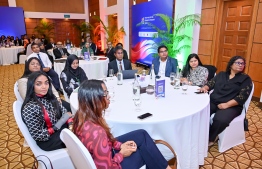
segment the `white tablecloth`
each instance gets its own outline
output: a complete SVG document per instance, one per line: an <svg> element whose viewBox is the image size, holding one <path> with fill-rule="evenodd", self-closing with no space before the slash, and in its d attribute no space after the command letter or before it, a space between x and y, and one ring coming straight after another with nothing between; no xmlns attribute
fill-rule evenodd
<svg viewBox="0 0 262 169"><path fill-rule="evenodd" d="M9 65L14 63L17 62L17 53L18 53L24 50L24 47L22 46L12 46L11 48L7 48L1 47L0 50L0 65Z"/></svg>
<svg viewBox="0 0 262 169"><path fill-rule="evenodd" d="M85 72L89 80L90 79L99 79L105 77L103 76L107 76L107 72L109 60L108 58L105 60L97 60L100 58L106 58L104 57L97 56L98 59L96 60L92 60L88 61L82 60L79 61L79 65ZM65 66L65 63L56 63L55 61L54 66L54 70L58 73L59 77Z"/></svg>
<svg viewBox="0 0 262 169"><path fill-rule="evenodd" d="M81 56L81 49L79 48L70 48L72 49L67 49L68 53L77 55L78 57ZM53 54L53 49L49 49L48 51L47 49L48 54L52 56L53 56L54 60L55 59L54 52Z"/></svg>
<svg viewBox="0 0 262 169"><path fill-rule="evenodd" d="M111 131L115 137L137 129L145 129L153 139L161 139L167 141L174 149L177 155L178 164L177 169L198 169L200 165L204 165L204 159L207 155L208 147L209 119L210 113L209 98L208 94L196 94L193 92L197 91L197 87L191 86L189 87L187 95L183 95L181 89L173 89L169 82L169 79L166 79L166 97L157 99L152 95L142 94L142 103L140 112L136 112L134 104L132 100L132 85L130 80L124 81L124 85L117 86L115 80L107 80L107 86L115 86L115 101L110 104L109 111L105 113L105 118L111 129ZM71 108L73 113L78 109L77 93L73 92L70 98ZM153 114L153 116L144 120L140 120L136 117L147 112ZM162 151L163 147L160 147L161 153Z"/></svg>

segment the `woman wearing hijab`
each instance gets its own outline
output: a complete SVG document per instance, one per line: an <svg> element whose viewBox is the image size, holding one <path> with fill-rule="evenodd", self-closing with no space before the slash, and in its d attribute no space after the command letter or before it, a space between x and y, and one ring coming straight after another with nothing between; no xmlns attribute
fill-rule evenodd
<svg viewBox="0 0 262 169"><path fill-rule="evenodd" d="M69 55L66 62L65 67L60 76L60 79L62 83L64 89L68 96L69 97L75 88L79 87L80 83L88 79L84 71L80 66L79 68L79 60L77 56L73 54L71 55Z"/></svg>

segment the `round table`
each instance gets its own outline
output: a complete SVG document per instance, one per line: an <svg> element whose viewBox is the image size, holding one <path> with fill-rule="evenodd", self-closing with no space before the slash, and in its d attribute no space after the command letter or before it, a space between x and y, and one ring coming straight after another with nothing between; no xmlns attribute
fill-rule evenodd
<svg viewBox="0 0 262 169"><path fill-rule="evenodd" d="M174 149L177 155L178 164L177 169L198 169L200 165L204 165L204 157L207 157L208 145L209 121L210 117L209 94L195 94L198 87L193 86L189 86L187 94L182 94L182 89L175 89L170 84L169 78L166 78L165 84L166 92L165 98L160 98L156 99L154 95L141 94L142 102L141 111L136 113L134 104L132 100L132 84L133 80L124 80L123 85L116 85L116 79L110 81L107 77L106 87L114 86L115 93L114 102L109 105L109 110L105 112L105 118L111 129L111 131L115 137L137 129L145 129L153 139L159 139L167 141ZM77 90L76 90L71 94L70 101L71 107L73 114L78 109ZM139 120L137 116L148 112L154 115L143 120ZM165 159L170 159L169 154L164 153ZM165 151L163 147L159 147L161 152Z"/></svg>
<svg viewBox="0 0 262 169"><path fill-rule="evenodd" d="M15 64L13 63L17 62L17 53L18 53L24 50L24 47L22 46L13 46L9 48L1 47L0 50L0 65L6 65Z"/></svg>
<svg viewBox="0 0 262 169"><path fill-rule="evenodd" d="M97 58L97 60L89 60L91 61L81 60L79 61L79 65L85 72L88 79L99 79L105 77L103 76L107 76L107 72L109 60L108 58L100 56L96 56ZM59 77L65 66L65 62L63 63L56 63L55 61L54 65L54 69L58 74ZM104 60L99 60L99 59L103 59ZM65 61L66 59L66 58L64 59ZM59 59L62 60L64 60L63 59Z"/></svg>

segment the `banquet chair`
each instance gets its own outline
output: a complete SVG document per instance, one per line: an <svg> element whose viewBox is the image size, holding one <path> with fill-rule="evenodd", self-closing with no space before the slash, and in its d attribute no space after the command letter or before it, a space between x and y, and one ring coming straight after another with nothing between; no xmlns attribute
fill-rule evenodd
<svg viewBox="0 0 262 169"><path fill-rule="evenodd" d="M68 129L63 129L60 135L61 140L63 141L68 148L68 152L72 160L75 167L75 168L80 169L96 169L96 166L94 162L92 157L87 149L77 137L75 134ZM145 166L144 166L139 169L145 169Z"/></svg>
<svg viewBox="0 0 262 169"><path fill-rule="evenodd" d="M27 59L27 55L20 55L19 58L19 64L25 64L25 62Z"/></svg>
<svg viewBox="0 0 262 169"><path fill-rule="evenodd" d="M24 101L24 100L21 96L18 89L18 82L16 81L14 85L14 93L16 97L17 100L23 103Z"/></svg>
<svg viewBox="0 0 262 169"><path fill-rule="evenodd" d="M233 147L243 143L245 142L244 120L245 119L246 111L247 111L254 91L254 84L253 82L253 87L248 98L243 106L243 109L240 115L234 119L233 120L225 130L218 135L219 139L218 142L219 152L221 152L221 153ZM215 113L211 115L210 121L212 125L213 122L213 118L215 114Z"/></svg>
<svg viewBox="0 0 262 169"><path fill-rule="evenodd" d="M39 147L34 140L29 132L27 127L23 121L21 116L21 112L22 102L18 101L14 101L13 106L14 116L18 126L24 137L32 151L38 163L38 168L49 169L53 168L56 169L74 169L73 163L72 162L68 154L67 149L61 149L50 151L45 151L39 148Z"/></svg>

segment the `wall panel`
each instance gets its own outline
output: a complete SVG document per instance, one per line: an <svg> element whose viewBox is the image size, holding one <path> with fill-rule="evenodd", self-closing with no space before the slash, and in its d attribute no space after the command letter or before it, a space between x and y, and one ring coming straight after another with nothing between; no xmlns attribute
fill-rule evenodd
<svg viewBox="0 0 262 169"><path fill-rule="evenodd" d="M203 0L202 3L202 9L211 8L217 7L216 6L216 0Z"/></svg>
<svg viewBox="0 0 262 169"><path fill-rule="evenodd" d="M257 15L257 22L262 22L262 3L259 3L259 9Z"/></svg>
<svg viewBox="0 0 262 169"><path fill-rule="evenodd" d="M211 53L212 45L212 41L209 41L199 40L199 45L198 54L207 55L209 55L210 57Z"/></svg>
<svg viewBox="0 0 262 169"><path fill-rule="evenodd" d="M215 13L216 9L214 8L210 8L212 9L203 9L202 11L201 18L202 16L201 21L201 22L203 25L206 24L214 24L215 18Z"/></svg>
<svg viewBox="0 0 262 169"><path fill-rule="evenodd" d="M0 0L0 6L9 6L8 0Z"/></svg>
<svg viewBox="0 0 262 169"><path fill-rule="evenodd" d="M107 5L108 7L113 6L117 4L117 0L107 0Z"/></svg>
<svg viewBox="0 0 262 169"><path fill-rule="evenodd" d="M202 25L200 31L200 35L199 39L204 40L212 40L213 38L213 33L214 25Z"/></svg>
<svg viewBox="0 0 262 169"><path fill-rule="evenodd" d="M54 0L56 1L50 0L39 1L31 0L16 0L16 3L17 7L23 7L24 9L24 11L33 12L41 12L66 13L78 13L83 14L85 13L84 6L84 1L82 0Z"/></svg>
<svg viewBox="0 0 262 169"><path fill-rule="evenodd" d="M262 89L262 82L259 82L253 81L254 85L254 92L253 96L260 98Z"/></svg>
<svg viewBox="0 0 262 169"><path fill-rule="evenodd" d="M254 41L252 42L262 43L262 23L260 24L256 24L255 32L254 37Z"/></svg>
<svg viewBox="0 0 262 169"><path fill-rule="evenodd" d="M204 55L198 54L198 56L199 56L202 63L202 64L206 64L209 65L211 61L211 56L209 55Z"/></svg>
<svg viewBox="0 0 262 169"><path fill-rule="evenodd" d="M251 61L254 62L258 62L262 63L262 54L261 56L262 52L262 44L259 44L253 43L251 57Z"/></svg>
<svg viewBox="0 0 262 169"><path fill-rule="evenodd" d="M262 70L262 63L258 63L250 62L249 71L249 73L248 73L254 82L255 81L262 82L262 72L261 74Z"/></svg>

